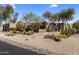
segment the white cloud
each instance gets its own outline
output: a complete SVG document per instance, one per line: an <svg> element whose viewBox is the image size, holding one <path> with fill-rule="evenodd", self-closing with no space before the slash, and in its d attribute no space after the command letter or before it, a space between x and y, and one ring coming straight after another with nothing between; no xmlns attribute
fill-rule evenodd
<svg viewBox="0 0 79 59"><path fill-rule="evenodd" d="M57 4L53 4L48 7L54 8L52 7L58 7L58 5Z"/></svg>
<svg viewBox="0 0 79 59"><path fill-rule="evenodd" d="M17 7L13 4L9 4L14 8L15 8Z"/></svg>

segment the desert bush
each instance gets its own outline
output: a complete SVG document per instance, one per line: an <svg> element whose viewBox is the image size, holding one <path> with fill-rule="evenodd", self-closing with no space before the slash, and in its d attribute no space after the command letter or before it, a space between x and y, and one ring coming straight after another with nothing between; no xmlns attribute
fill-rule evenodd
<svg viewBox="0 0 79 59"><path fill-rule="evenodd" d="M71 30L71 34L75 34L76 32L76 28L72 28Z"/></svg>
<svg viewBox="0 0 79 59"><path fill-rule="evenodd" d="M61 31L61 34L65 34L68 38L71 34L72 35L76 33L76 29L74 28L69 28L63 31Z"/></svg>
<svg viewBox="0 0 79 59"><path fill-rule="evenodd" d="M58 42L62 40L61 39L59 36L57 36L53 39Z"/></svg>
<svg viewBox="0 0 79 59"><path fill-rule="evenodd" d="M10 28L10 32L11 31L14 33L16 33L16 28Z"/></svg>
<svg viewBox="0 0 79 59"><path fill-rule="evenodd" d="M75 27L76 29L76 33L79 33L79 21L77 21L72 25L74 29Z"/></svg>
<svg viewBox="0 0 79 59"><path fill-rule="evenodd" d="M61 34L54 37L55 42L56 41L63 41L61 40L67 38L67 36L65 35Z"/></svg>
<svg viewBox="0 0 79 59"><path fill-rule="evenodd" d="M14 36L14 33L11 31L6 34L4 35L9 36Z"/></svg>
<svg viewBox="0 0 79 59"><path fill-rule="evenodd" d="M31 29L35 32L39 32L39 27L41 26L37 23L32 23L31 25Z"/></svg>
<svg viewBox="0 0 79 59"><path fill-rule="evenodd" d="M64 39L68 37L64 34L54 35L55 34L51 35L47 35L43 38L53 39L58 42L63 40Z"/></svg>
<svg viewBox="0 0 79 59"><path fill-rule="evenodd" d="M40 29L45 29L46 27L46 22L42 22L41 24L40 22Z"/></svg>
<svg viewBox="0 0 79 59"><path fill-rule="evenodd" d="M16 25L17 31L24 31L25 29L25 25L22 23L18 22Z"/></svg>
<svg viewBox="0 0 79 59"><path fill-rule="evenodd" d="M79 30L76 30L76 33L79 33Z"/></svg>
<svg viewBox="0 0 79 59"><path fill-rule="evenodd" d="M72 25L75 29L76 28L77 31L79 28L79 21L78 21L76 22Z"/></svg>
<svg viewBox="0 0 79 59"><path fill-rule="evenodd" d="M33 30L35 32L39 32L40 25L37 23L32 23L29 25L28 26L26 29L26 31Z"/></svg>
<svg viewBox="0 0 79 59"><path fill-rule="evenodd" d="M33 30L30 28L33 28L29 25L25 28L25 31Z"/></svg>
<svg viewBox="0 0 79 59"><path fill-rule="evenodd" d="M66 35L68 38L71 34L70 30L65 30L60 32L62 33L60 34Z"/></svg>
<svg viewBox="0 0 79 59"><path fill-rule="evenodd" d="M62 34L61 34L59 35L58 36L58 37L63 38L67 38L67 36Z"/></svg>

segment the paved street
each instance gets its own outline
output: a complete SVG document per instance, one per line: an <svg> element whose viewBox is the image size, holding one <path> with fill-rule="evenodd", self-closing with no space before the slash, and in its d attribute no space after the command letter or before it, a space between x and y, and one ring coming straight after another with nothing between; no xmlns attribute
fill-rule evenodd
<svg viewBox="0 0 79 59"><path fill-rule="evenodd" d="M27 50L19 47L14 46L4 42L0 41L0 55L4 55L2 54L7 55L38 55L38 53Z"/></svg>

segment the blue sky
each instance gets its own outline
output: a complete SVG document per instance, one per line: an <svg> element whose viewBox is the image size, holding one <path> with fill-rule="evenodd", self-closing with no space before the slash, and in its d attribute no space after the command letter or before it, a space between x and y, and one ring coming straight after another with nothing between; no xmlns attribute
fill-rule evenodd
<svg viewBox="0 0 79 59"><path fill-rule="evenodd" d="M78 20L79 20L79 4L60 4L56 5L52 4L53 5L49 4L16 4L12 5L14 9L14 11L19 13L19 18L23 16L23 15L27 13L32 12L37 15L40 16L42 16L44 12L48 11L52 12L52 14L62 11L63 9L70 8L74 8L75 9L75 13L74 18L72 22L74 22Z"/></svg>

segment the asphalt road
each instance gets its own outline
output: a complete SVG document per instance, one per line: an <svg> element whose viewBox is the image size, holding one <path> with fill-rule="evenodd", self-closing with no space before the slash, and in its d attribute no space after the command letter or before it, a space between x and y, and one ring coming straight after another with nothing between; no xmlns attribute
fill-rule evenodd
<svg viewBox="0 0 79 59"><path fill-rule="evenodd" d="M16 46L14 46L10 44L0 41L0 55L42 55L37 53L37 52L30 51L26 49L21 48Z"/></svg>

